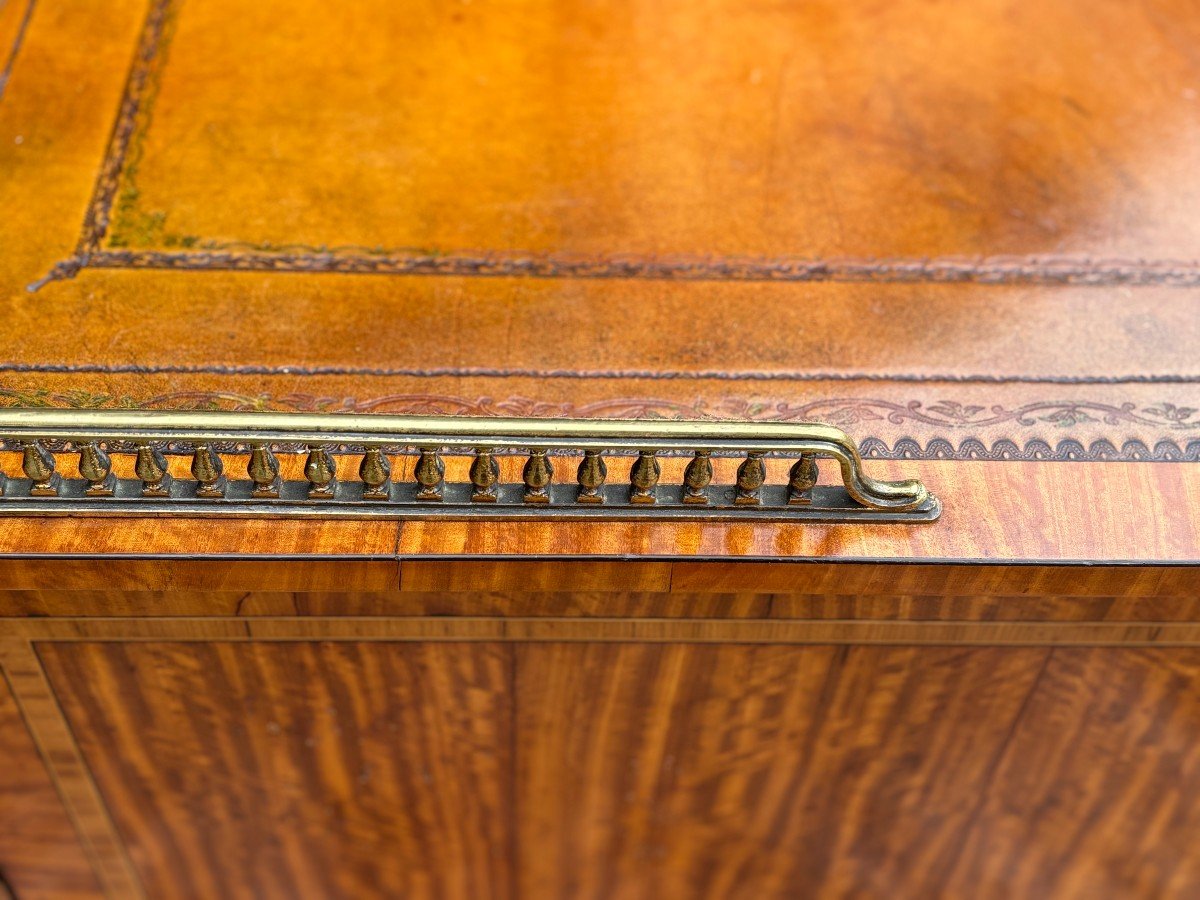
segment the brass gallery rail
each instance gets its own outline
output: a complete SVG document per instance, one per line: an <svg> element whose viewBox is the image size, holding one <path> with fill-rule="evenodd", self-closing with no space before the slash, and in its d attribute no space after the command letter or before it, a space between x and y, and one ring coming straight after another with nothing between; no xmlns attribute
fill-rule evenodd
<svg viewBox="0 0 1200 900"><path fill-rule="evenodd" d="M819 424L697 421L589 420L112 410L1 409L0 440L21 450L22 477L0 476L0 514L270 515L367 517L390 516L471 518L674 519L836 522L917 522L937 519L941 504L917 481L883 482L866 476L854 442L839 429ZM691 456L678 483L663 483L659 454ZM521 482L502 483L497 455L525 454ZM732 485L713 484L713 456L741 459ZM388 454L416 454L413 481L393 480ZM605 454L634 457L626 482L609 484ZM447 481L444 452L472 456L467 479ZM832 458L839 463L842 486L818 486L818 458ZM767 484L767 457L794 460L785 483ZM303 454L303 479L280 477L279 454ZM170 476L166 452L191 454L190 479ZM242 479L225 472L222 453L249 453ZM554 453L579 457L573 478L555 481L555 463L564 464ZM358 458L355 478L339 477L335 453ZM124 453L132 459L131 477L117 477L111 458ZM75 453L79 478L63 477L60 462Z"/></svg>

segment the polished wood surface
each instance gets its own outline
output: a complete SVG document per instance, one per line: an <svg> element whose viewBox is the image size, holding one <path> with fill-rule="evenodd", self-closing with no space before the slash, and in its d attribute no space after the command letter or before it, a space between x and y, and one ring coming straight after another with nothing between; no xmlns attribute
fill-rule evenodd
<svg viewBox="0 0 1200 900"><path fill-rule="evenodd" d="M0 632L25 648L22 665L36 674L32 694L52 700L61 734L76 743L148 896L663 896L1012 896L1189 896L1199 874L1184 849L1194 834L1191 767L1200 630L1196 568L864 565L806 563L807 585L843 594L724 594L739 567L765 582L783 565L715 563L705 591L546 593L392 590L385 593L17 591L0 594ZM679 563L687 578L704 579L705 563ZM965 597L965 586L994 593Z"/></svg>
<svg viewBox="0 0 1200 900"><path fill-rule="evenodd" d="M0 680L0 794L0 897L8 889L16 900L92 900L103 896L94 872L37 749L27 730L20 709L5 680Z"/></svg>
<svg viewBox="0 0 1200 900"><path fill-rule="evenodd" d="M519 714L527 717L519 746L519 796L528 797L526 862L534 896L751 898L811 896L946 896L964 837L973 822L973 798L988 792L990 768L1002 753L1046 656L1046 651L867 649L813 648L797 655L769 647L626 647L536 647L523 653L518 679ZM582 703L601 711L582 720L574 713ZM969 732L973 752L956 750ZM970 887L977 897L989 886L978 881Z"/></svg>
<svg viewBox="0 0 1200 900"><path fill-rule="evenodd" d="M939 522L917 526L682 523L632 523L392 521L181 520L63 517L6 517L0 533L0 587L101 587L78 579L56 586L48 569L30 565L18 556L148 556L256 559L266 572L269 557L328 557L309 563L316 587L380 588L397 583L383 560L401 560L401 580L433 589L467 584L473 571L475 589L588 588L586 583L555 582L552 564L541 582L508 581L499 567L449 565L436 577L432 558L494 557L606 557L625 561L629 589L653 582L662 566L653 558L944 561L1039 563L1194 563L1200 560L1200 466L1173 464L928 462L868 462L867 473L880 477L918 477L946 503ZM171 584L177 588L264 587L248 567L229 566L225 575L191 576L186 573L222 568L212 563L190 563L166 567L147 588ZM596 566L593 571L619 572L622 566ZM70 573L73 565L59 562L55 570ZM301 572L304 567L290 564L284 571Z"/></svg>
<svg viewBox="0 0 1200 900"><path fill-rule="evenodd" d="M964 583L939 594L935 585L918 583L923 575L932 582L942 576L921 571L894 573L873 566L870 570L836 566L809 574L808 589L817 581L837 583L837 593L768 592L759 585L739 591L721 588L722 572L710 572L710 590L620 592L592 590L522 592L498 591L328 593L264 591L195 592L53 591L0 591L0 617L0 633L14 634L49 625L44 619L72 619L79 628L82 619L319 618L427 617L514 618L642 618L827 620L1128 622L1133 623L1200 622L1200 576L1193 569L1155 570L1124 569L1107 573L1085 570L1098 587L1090 592L1080 570L1059 571L1058 587L1076 589L1066 594L1046 593L1026 579L993 582L990 594L965 593L975 569L959 568ZM1178 577L1175 590L1160 577L1157 584L1127 582L1134 573ZM1028 575L1019 569L1009 575Z"/></svg>
<svg viewBox="0 0 1200 900"><path fill-rule="evenodd" d="M0 582L9 588L104 589L133 591L152 590L186 591L259 590L303 590L315 588L371 589L386 590L395 588L397 567L395 560L294 559L246 558L222 559L219 553L208 559L179 558L173 554L164 559L128 559L117 555L94 558L0 557ZM203 527L194 527L195 532L203 532Z"/></svg>
<svg viewBox="0 0 1200 900"><path fill-rule="evenodd" d="M32 890L48 890L51 896L59 897L58 891L92 891L96 885L107 896L142 900L142 888L130 865L125 846L116 833L109 812L80 753L76 738L65 719L33 646L29 642L4 636L0 641L0 669L20 709L25 741L19 732L4 739L20 749L33 743L45 767L40 773L27 755L15 761L24 764L15 771L28 787L36 788L50 781L56 790L62 805L55 809L46 793L40 797L50 830L39 833L37 827L21 828L18 835L6 828L0 859L13 858L17 876L25 876L27 864L33 869ZM55 829L55 821L64 814L68 815L79 843L73 843ZM94 874L92 879L85 877L78 852L81 847ZM10 796L6 793L2 796L6 804Z"/></svg>
<svg viewBox="0 0 1200 900"><path fill-rule="evenodd" d="M1004 756L998 761L991 790L985 795L964 849L961 885L968 891L972 883L1003 883L1009 896L1187 896L1200 890L1200 868L1187 846L1198 825L1195 804L1188 799L1196 787L1199 718L1194 687L1200 671L1196 651L1107 653L1100 650L1055 650L1051 655ZM1020 861L1006 867L1001 861L1015 850Z"/></svg>
<svg viewBox="0 0 1200 900"><path fill-rule="evenodd" d="M41 645L40 653L153 896L179 896L181 871L198 896L360 896L363 887L406 888L409 896L931 896L1188 896L1200 875L1187 848L1194 833L1197 649L821 647L653 645L499 645L486 643L415 645L88 643ZM1071 738L1048 743L1047 728ZM369 852L386 835L389 851ZM341 865L321 864L335 850Z"/></svg>
<svg viewBox="0 0 1200 900"><path fill-rule="evenodd" d="M81 618L25 619L6 624L6 633L34 642L102 641L107 642L293 642L298 641L412 643L456 641L611 643L777 644L781 645L1010 646L1192 647L1200 645L1200 623L1189 620L1145 621L1056 619L1052 618L963 620L916 619L798 619L764 618L702 619L687 617L576 617L419 616L327 617L319 616L181 617L161 618Z"/></svg>
<svg viewBox="0 0 1200 900"><path fill-rule="evenodd" d="M509 650L485 644L367 645L86 645L42 646L40 652L87 759L109 801L150 897L478 897L510 897L512 800L508 787L512 732Z"/></svg>

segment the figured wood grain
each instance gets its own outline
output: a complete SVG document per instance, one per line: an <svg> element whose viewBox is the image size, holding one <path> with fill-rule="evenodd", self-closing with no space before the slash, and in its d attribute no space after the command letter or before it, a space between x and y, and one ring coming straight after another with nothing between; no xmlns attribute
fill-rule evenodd
<svg viewBox="0 0 1200 900"><path fill-rule="evenodd" d="M432 561L407 559L401 561L400 586L402 590L424 592L451 592L467 590L586 590L599 588L626 591L667 591L671 587L672 567L669 562L647 562L636 566L623 561L577 561L561 565L548 565L544 562L519 560L474 560Z"/></svg>
<svg viewBox="0 0 1200 900"><path fill-rule="evenodd" d="M1200 860L1192 850L1200 824L1200 650L1111 650L1056 647L978 802L973 820L961 836L962 850L944 886L948 895L987 897L1046 896L1069 898L1142 897L1190 897L1200 891Z"/></svg>
<svg viewBox="0 0 1200 900"><path fill-rule="evenodd" d="M510 896L511 799L507 791L511 735L510 651L490 644L158 644L41 645L40 654L86 757L109 802L151 897L348 898L376 896L489 898Z"/></svg>
<svg viewBox="0 0 1200 900"><path fill-rule="evenodd" d="M817 559L783 559L761 563L751 559L691 561L685 558L669 563L669 589L672 594L766 593L869 597L911 595L939 598L981 596L1092 598L1193 598L1200 594L1200 565L1108 565L961 563L916 564L898 560L874 562L828 561ZM401 586L405 593L437 591L449 596L456 592L474 592L484 588L519 596L532 588L571 593L611 591L622 592L662 580L664 563L633 559L602 565L576 558L558 559L551 557L538 560L499 558L485 561L401 559Z"/></svg>
<svg viewBox="0 0 1200 900"><path fill-rule="evenodd" d="M992 649L685 647L538 645L519 649L519 792L524 804L522 885L529 896L686 898L1018 896L1101 898L1192 896L1200 866L1190 849L1196 835L1196 650Z"/></svg>
<svg viewBox="0 0 1200 900"><path fill-rule="evenodd" d="M0 534L0 553L14 555L35 553L61 555L144 555L168 553L184 557L217 556L244 557L324 555L347 557L385 557L395 554L398 525L397 520L377 519L364 522L321 518L306 520L279 518L220 519L156 517L99 517L5 516Z"/></svg>
<svg viewBox="0 0 1200 900"><path fill-rule="evenodd" d="M28 732L20 710L5 679L0 679L0 793L0 897L6 897L5 886L12 890L15 900L94 900L103 896L94 872L36 746ZM0 669L5 657L0 654Z"/></svg>
<svg viewBox="0 0 1200 900"><path fill-rule="evenodd" d="M142 885L132 867L124 846L117 834L104 801L80 752L79 747L34 649L28 642L5 637L0 640L0 666L21 712L25 724L64 805L105 896L137 899L144 897ZM61 872L68 877L78 864L71 859L72 848L67 846Z"/></svg>
<svg viewBox="0 0 1200 900"><path fill-rule="evenodd" d="M0 530L0 554L222 556L257 558L273 556L400 557L403 584L405 560L425 558L601 556L651 564L636 575L631 567L621 569L630 589L660 569L653 558L821 559L1045 563L1086 562L1194 563L1200 560L1200 467L1168 465L883 461L868 463L870 475L889 478L918 477L945 503L940 521L918 526L659 523L380 521L192 520L6 517ZM6 588L64 587L38 575L29 562L0 557L0 585ZM440 576L422 560L415 586L465 586L466 579L453 573L456 561ZM541 589L587 589L582 585L540 574L533 583ZM86 573L68 584L79 589L107 587L108 572L89 583ZM477 588L505 588L516 584L491 573ZM220 577L199 579L194 586L220 587ZM364 574L359 586L385 586ZM338 574L325 583L334 589L346 576ZM246 588L268 586L249 578Z"/></svg>
<svg viewBox="0 0 1200 900"><path fill-rule="evenodd" d="M1109 463L1074 465L1057 463L917 462L869 462L867 472L881 478L917 477L944 502L940 521L918 526L841 525L552 523L518 522L499 528L486 523L406 522L398 544L401 555L472 555L512 556L534 554L805 558L1002 561L1031 562L1096 561L1200 561L1200 467Z"/></svg>
<svg viewBox="0 0 1200 900"><path fill-rule="evenodd" d="M315 643L302 628L279 644L125 642L43 643L39 652L153 896L361 896L364 889L418 896L633 897L964 896L1061 896L1071 897L1188 896L1200 872L1188 850L1196 832L1193 715L1199 648L706 645L654 643L631 631L618 643L446 643L430 631L422 644Z"/></svg>
<svg viewBox="0 0 1200 900"><path fill-rule="evenodd" d="M1094 565L922 564L830 564L818 562L788 565L744 561L728 562L713 560L702 562L677 561L672 565L672 589L681 592L697 591L746 590L868 597L909 594L943 598L972 595L1091 598L1154 598L1188 600L1200 595L1200 565L1179 566Z"/></svg>
<svg viewBox="0 0 1200 900"><path fill-rule="evenodd" d="M82 591L62 590L19 590L15 591L0 591L0 616L73 616L102 615L108 617L190 615L194 616L217 615L232 616L245 613L248 602L254 608L276 609L282 614L299 612L296 603L285 604L295 595L284 593L269 593L256 603L248 592L236 591L197 592L174 590L133 592L116 590Z"/></svg>
<svg viewBox="0 0 1200 900"><path fill-rule="evenodd" d="M804 592L750 590L754 580L748 580L741 591L720 588L721 569L714 564L712 589L651 592L585 590L563 591L314 592L250 591L0 591L0 633L5 629L4 617L102 617L106 618L183 617L399 617L403 616L677 618L736 619L843 619L1186 622L1200 621L1200 574L1191 569L1173 571L1184 578L1121 579L1121 575L1158 574L1157 570L1123 568L1107 574L1079 568L1057 570L1054 582L1043 576L1033 586L1042 590L1022 592L1031 585L1014 579L1029 572L1018 568L984 594L964 593L978 569L955 569L947 580L936 570L926 574L928 588L904 568L830 566L831 573L814 573L814 578L829 582L827 594L809 593L815 585L803 582ZM913 593L892 593L903 587ZM1052 592L1075 588L1073 593Z"/></svg>
<svg viewBox="0 0 1200 900"><path fill-rule="evenodd" d="M602 615L607 616L765 616L771 608L771 595L637 593L598 591L558 592L370 592L195 592L41 591L0 591L0 616L102 616L106 617L179 616L462 616Z"/></svg>
<svg viewBox="0 0 1200 900"><path fill-rule="evenodd" d="M798 619L845 619L1189 622L1200 621L1200 587L1193 583L1187 594L1162 596L1062 595L919 593L909 595L856 593L850 585L843 585L838 593L815 594L703 591L674 591L670 593L564 592L411 593L354 595L246 594L237 600L240 615L395 616L412 615L536 617L678 617L720 619L759 618ZM138 601L103 597L80 602L72 594L34 595L15 601L41 615L116 615ZM182 595L163 607L179 609L192 604L200 615L206 595ZM0 593L0 610L5 610L5 595ZM1060 579L1067 582L1073 573L1064 573ZM158 605L150 600L144 608Z"/></svg>
<svg viewBox="0 0 1200 900"><path fill-rule="evenodd" d="M0 585L7 589L23 589L208 591L336 588L389 590L396 586L397 563L391 560L304 559L270 558L204 559L201 552L181 559L172 554L159 559L122 558L118 556L98 556L94 558L12 557L0 558Z"/></svg>
<svg viewBox="0 0 1200 900"><path fill-rule="evenodd" d="M0 624L0 635L39 642L290 642L295 641L352 642L511 642L751 644L811 645L834 644L977 646L1200 646L1200 623L1171 621L965 621L862 619L753 619L514 617L283 617L265 616L250 618L91 618L9 619Z"/></svg>
<svg viewBox="0 0 1200 900"><path fill-rule="evenodd" d="M805 560L747 563L626 560L599 564L577 559L492 560L463 562L446 560L400 561L400 569L417 573L402 592L397 592L396 562L324 560L182 560L168 556L160 559L0 558L0 615L18 614L27 606L36 610L41 595L55 608L88 611L118 615L140 612L148 615L235 612L242 597L278 610L269 594L326 597L329 611L361 609L352 598L340 607L338 596L375 598L365 610L394 611L396 602L411 608L432 591L453 607L455 594L496 591L507 596L531 592L618 594L651 588L681 594L762 593L876 596L911 595L933 597L1002 596L1104 598L1191 598L1200 593L1200 566L993 565L824 562ZM395 598L396 593L412 594L408 599ZM286 611L304 613L293 604Z"/></svg>
<svg viewBox="0 0 1200 900"><path fill-rule="evenodd" d="M934 896L942 872L956 857L962 832L1045 661L1046 651L871 649L867 648L661 647L629 646L526 647L519 650L519 796L528 804L521 834L523 885L528 896L594 898L761 898L809 896ZM593 712L580 717L581 703Z"/></svg>

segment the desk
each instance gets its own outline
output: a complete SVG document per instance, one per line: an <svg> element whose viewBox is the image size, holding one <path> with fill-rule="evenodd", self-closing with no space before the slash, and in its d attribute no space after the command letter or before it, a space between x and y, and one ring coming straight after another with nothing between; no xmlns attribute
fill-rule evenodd
<svg viewBox="0 0 1200 900"><path fill-rule="evenodd" d="M456 521L413 515L222 518L0 515L0 873L16 897L719 897L870 896L1187 897L1200 887L1200 606L1200 294L1200 20L1186 2L768 3L325 3L314 0L8 0L0 11L0 404L15 407L450 416L828 423L847 431L875 479L919 479L943 504L939 520L920 524L586 520ZM19 479L24 450L10 438L0 451L0 472ZM391 481L413 484L415 456L394 454ZM684 459L666 459L663 483L680 484ZM165 460L181 483L192 477L181 452ZM304 459L279 453L285 476L299 477ZM520 482L520 459L502 458L503 480ZM228 451L225 471L245 471L246 453ZM470 459L449 459L447 472L464 480Z"/></svg>

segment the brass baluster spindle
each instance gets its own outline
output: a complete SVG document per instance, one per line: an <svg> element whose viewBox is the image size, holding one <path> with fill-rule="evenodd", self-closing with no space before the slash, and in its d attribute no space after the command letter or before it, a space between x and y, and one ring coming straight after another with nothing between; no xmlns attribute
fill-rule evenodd
<svg viewBox="0 0 1200 900"><path fill-rule="evenodd" d="M750 451L745 459L738 468L736 479L735 505L759 505L761 501L760 490L766 479L766 471L762 451Z"/></svg>
<svg viewBox="0 0 1200 900"><path fill-rule="evenodd" d="M207 443L195 444L191 468L191 473L198 482L195 497L205 499L218 499L224 497L225 483L221 458L212 449Z"/></svg>
<svg viewBox="0 0 1200 900"><path fill-rule="evenodd" d="M79 472L90 484L85 490L85 495L91 497L113 497L115 479L112 473L110 456L95 442L90 441L82 444L79 448Z"/></svg>
<svg viewBox="0 0 1200 900"><path fill-rule="evenodd" d="M309 499L331 499L335 496L336 482L336 464L331 454L327 448L317 445L309 445L307 457L304 468L304 474L309 484L308 495Z"/></svg>
<svg viewBox="0 0 1200 900"><path fill-rule="evenodd" d="M33 481L30 492L32 496L57 496L61 477L55 470L56 463L53 454L37 440L24 443L22 467L24 474Z"/></svg>
<svg viewBox="0 0 1200 900"><path fill-rule="evenodd" d="M254 485L251 496L257 499L278 499L280 492L279 464L275 455L268 446L257 444L252 446L247 468L247 472Z"/></svg>
<svg viewBox="0 0 1200 900"><path fill-rule="evenodd" d="M631 469L630 476L631 485L630 502L636 504L653 504L657 502L657 486L661 473L661 466L656 456L657 450L641 450Z"/></svg>
<svg viewBox="0 0 1200 900"><path fill-rule="evenodd" d="M419 448L419 456L414 473L416 481L420 486L415 496L415 500L429 502L439 502L443 500L443 487L445 468L445 464L436 448Z"/></svg>
<svg viewBox="0 0 1200 900"><path fill-rule="evenodd" d="M391 468L389 460L385 457L379 447L367 447L359 467L359 475L364 485L363 498L367 500L390 500L390 480Z"/></svg>
<svg viewBox="0 0 1200 900"><path fill-rule="evenodd" d="M142 483L142 495L148 497L168 497L170 493L169 488L171 477L168 473L168 465L164 454L157 448L148 443L139 443L137 447L134 473Z"/></svg>
<svg viewBox="0 0 1200 900"><path fill-rule="evenodd" d="M504 417L452 421L422 415L288 414L160 410L0 409L0 433L18 461L0 474L0 517L44 512L82 515L244 516L255 509L273 516L393 517L410 515L432 519L599 519L906 523L936 521L942 505L918 480L879 480L865 472L861 450L837 427L812 423L771 424L713 421L697 424ZM834 469L817 471L827 457L837 463ZM339 454L356 452L359 459L338 459Z"/></svg>
<svg viewBox="0 0 1200 900"><path fill-rule="evenodd" d="M590 449L584 451L584 457L578 468L577 478L580 489L577 496L577 503L603 504L605 499L601 491L607 477L607 467L602 457L603 450Z"/></svg>
<svg viewBox="0 0 1200 900"><path fill-rule="evenodd" d="M530 454L523 469L523 479L525 487L523 499L527 503L549 503L550 499L548 487L553 477L553 467L547 455L547 450L543 448L530 448Z"/></svg>
<svg viewBox="0 0 1200 900"><path fill-rule="evenodd" d="M788 503L792 505L807 505L812 503L812 490L819 478L819 472L815 457L810 454L802 454L799 460L794 464L789 473L788 494Z"/></svg>
<svg viewBox="0 0 1200 900"><path fill-rule="evenodd" d="M712 480L713 474L711 459L711 451L705 450L697 450L685 469L683 481L685 488L682 499L685 504L709 504L707 489Z"/></svg>
<svg viewBox="0 0 1200 900"><path fill-rule="evenodd" d="M497 501L498 497L496 486L499 480L500 471L498 462L493 455L493 450L489 448L476 448L475 455L470 467L469 476L473 489L471 497L471 502L486 502L493 503Z"/></svg>

